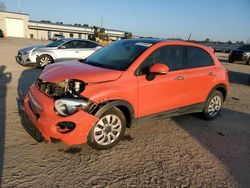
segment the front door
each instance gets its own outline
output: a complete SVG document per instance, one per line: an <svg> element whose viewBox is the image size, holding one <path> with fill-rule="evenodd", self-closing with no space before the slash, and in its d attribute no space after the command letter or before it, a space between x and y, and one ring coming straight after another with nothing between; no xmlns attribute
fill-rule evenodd
<svg viewBox="0 0 250 188"><path fill-rule="evenodd" d="M183 99L185 95L186 89L186 73L183 69L183 59L184 59L182 46L165 46L155 50L139 67L137 80L138 84L138 116L140 117L166 111L171 110L177 109L182 106ZM167 74L163 75L148 76L149 69L152 65L157 63L161 63L168 66L170 70Z"/></svg>

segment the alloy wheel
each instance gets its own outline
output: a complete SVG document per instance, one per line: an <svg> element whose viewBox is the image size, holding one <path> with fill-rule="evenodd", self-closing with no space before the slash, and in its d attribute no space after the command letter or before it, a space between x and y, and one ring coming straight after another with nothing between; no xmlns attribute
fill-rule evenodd
<svg viewBox="0 0 250 188"><path fill-rule="evenodd" d="M217 95L213 97L210 101L208 107L208 112L210 116L216 116L219 112L221 109L222 103L222 99L218 96Z"/></svg>
<svg viewBox="0 0 250 188"><path fill-rule="evenodd" d="M47 65L51 63L51 59L49 57L45 56L46 57L42 57L40 60L40 64L42 67Z"/></svg>
<svg viewBox="0 0 250 188"><path fill-rule="evenodd" d="M122 129L122 125L121 121L119 117L115 115L107 115L103 117L97 122L97 123L94 129L94 138L97 143L104 146L107 145L108 145L116 141L121 133Z"/></svg>

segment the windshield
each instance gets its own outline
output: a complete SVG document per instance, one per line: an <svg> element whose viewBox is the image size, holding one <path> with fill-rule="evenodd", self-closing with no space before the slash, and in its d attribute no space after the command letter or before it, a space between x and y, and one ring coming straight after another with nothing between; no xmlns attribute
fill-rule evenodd
<svg viewBox="0 0 250 188"><path fill-rule="evenodd" d="M47 47L57 47L65 42L64 40L57 40L47 45Z"/></svg>
<svg viewBox="0 0 250 188"><path fill-rule="evenodd" d="M103 48L96 52L92 55L87 58L85 62L91 65L109 69L120 70L126 70L148 47L153 45L149 43L145 43L132 40L122 40L113 43L110 45Z"/></svg>

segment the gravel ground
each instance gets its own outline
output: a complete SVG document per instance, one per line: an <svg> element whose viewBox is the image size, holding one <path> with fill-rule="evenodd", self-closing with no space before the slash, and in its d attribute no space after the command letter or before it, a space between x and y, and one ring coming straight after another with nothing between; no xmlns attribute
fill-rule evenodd
<svg viewBox="0 0 250 188"><path fill-rule="evenodd" d="M215 121L205 121L197 115L186 115L173 118L147 122L127 129L126 135L118 145L108 150L97 151L86 145L70 147L62 143L38 143L32 139L21 125L19 116L17 99L22 98L28 87L40 74L40 70L20 66L15 61L14 57L19 49L25 46L47 42L22 39L0 39L0 46L0 175L0 186L5 187L137 187L245 187L249 187L250 182L250 88L248 81L250 74L250 66L243 65L241 62L233 64L223 63L230 71L231 90L220 116Z"/></svg>

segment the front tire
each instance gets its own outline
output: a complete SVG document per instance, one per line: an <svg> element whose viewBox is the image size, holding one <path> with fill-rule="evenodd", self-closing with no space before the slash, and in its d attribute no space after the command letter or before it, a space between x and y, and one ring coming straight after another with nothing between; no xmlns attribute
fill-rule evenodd
<svg viewBox="0 0 250 188"><path fill-rule="evenodd" d="M224 102L224 98L221 92L220 92L216 90L209 94L209 95L206 101L205 107L203 111L204 117L207 120L212 120L216 118L219 114L221 110L223 102Z"/></svg>
<svg viewBox="0 0 250 188"><path fill-rule="evenodd" d="M42 55L38 57L37 60L37 67L39 68L43 68L49 64L53 63L54 62L51 56L47 55Z"/></svg>
<svg viewBox="0 0 250 188"><path fill-rule="evenodd" d="M100 115L98 122L93 126L88 136L88 144L92 147L96 149L101 150L109 148L115 146L124 135L126 127L126 120L124 115L118 108L114 107L112 107Z"/></svg>

